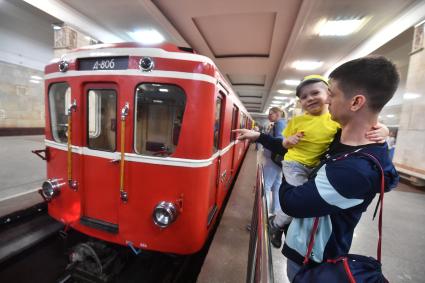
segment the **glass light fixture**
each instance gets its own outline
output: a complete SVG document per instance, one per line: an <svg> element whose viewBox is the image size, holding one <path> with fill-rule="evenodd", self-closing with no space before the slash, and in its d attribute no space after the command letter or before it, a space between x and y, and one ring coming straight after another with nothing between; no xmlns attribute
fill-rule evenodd
<svg viewBox="0 0 425 283"><path fill-rule="evenodd" d="M321 36L346 36L355 32L361 29L366 22L366 18L357 18L353 19L329 20L325 19L321 20L316 26L316 32Z"/></svg>
<svg viewBox="0 0 425 283"><path fill-rule="evenodd" d="M284 83L285 84L291 86L296 86L302 81L298 80L292 79L288 79L283 81Z"/></svg>
<svg viewBox="0 0 425 283"><path fill-rule="evenodd" d="M298 70L314 70L322 66L323 64L323 62L322 61L304 60L298 60L293 62L292 67Z"/></svg>

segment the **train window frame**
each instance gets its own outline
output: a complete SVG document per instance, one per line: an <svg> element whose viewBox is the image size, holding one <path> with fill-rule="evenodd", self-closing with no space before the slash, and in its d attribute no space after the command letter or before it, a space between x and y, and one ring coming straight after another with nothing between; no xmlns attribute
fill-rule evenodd
<svg viewBox="0 0 425 283"><path fill-rule="evenodd" d="M95 116L94 115L95 125L94 123L95 128L94 135L91 135L90 132L90 112L89 107L87 113L88 120L87 118L87 129L88 129L87 133L89 138L92 137L96 138L100 136L101 131L100 129L101 125L101 121L99 113L101 112L101 100L99 96L95 96L95 104L96 102L95 108L97 108L97 111L94 112ZM90 106L90 92L94 90L93 89L89 89L87 94L88 96L88 107Z"/></svg>
<svg viewBox="0 0 425 283"><path fill-rule="evenodd" d="M236 133L232 131L236 129L237 129L238 126L237 119L239 115L239 108L235 105L233 105L232 108L232 112L231 129L231 136L230 141L233 142L236 140Z"/></svg>
<svg viewBox="0 0 425 283"><path fill-rule="evenodd" d="M118 108L119 100L119 95L118 90L113 86L109 85L104 87L86 87L84 93L86 97L86 132L86 144L89 149L108 152L115 152L117 149L117 141L118 143L117 134L117 126L118 126L117 122L119 114ZM90 129L89 122L90 110L89 99L89 95L90 91L113 91L115 98L115 115L114 124L111 124L111 129L114 133L113 138L114 136L114 142L113 147L109 149L97 147L92 146L90 142L89 127ZM98 138L102 133L100 129L100 133L92 138ZM102 103L100 102L97 110L101 110ZM102 118L100 114L98 117L100 117L99 122L100 123L99 127L101 127L101 120Z"/></svg>
<svg viewBox="0 0 425 283"><path fill-rule="evenodd" d="M183 123L186 111L187 103L187 97L186 93L182 87L176 84L155 82L141 82L136 85L134 92L134 102L133 133L133 151L137 154L143 156L158 157L163 158L173 156L178 148L183 127ZM165 104L170 107L174 107L170 118L172 118L171 122L168 126L170 131L166 143L163 143L155 141L149 141L149 125L146 129L142 129L141 137L138 137L138 129L139 125L138 118L138 102L138 91L144 85L150 85L156 87L159 91L156 93L161 93L160 89L163 88L169 90L161 94L170 93L170 89L175 91L171 93L176 97L171 97L171 99L179 100L178 103L172 104ZM149 123L150 118L149 107L148 109L148 113L142 115L147 115L145 121L140 123ZM157 150L147 150L147 142L152 142L152 149L159 149ZM143 130L146 136L145 141L142 136ZM155 99L151 98L153 103Z"/></svg>
<svg viewBox="0 0 425 283"><path fill-rule="evenodd" d="M60 82L55 82L50 84L48 88L48 102L49 118L50 126L49 124L51 134L54 141L62 144L66 144L68 139L67 136L68 123L67 120L68 113L67 112L71 103L72 89L69 83L65 81ZM53 119L53 114L56 113L56 106L55 108L55 112L53 112L52 103L52 89L58 85L67 85L66 89L64 93L64 115L65 119L64 123L60 124L64 126L63 134L65 138L61 139L58 135L57 124L57 119L56 114Z"/></svg>
<svg viewBox="0 0 425 283"><path fill-rule="evenodd" d="M222 131L223 131L223 127L225 104L225 94L221 91L220 90L216 97L214 112L214 116L213 135L213 154L219 151L222 147L222 140L223 136ZM215 135L216 129L215 129L217 118L217 102L220 101L220 108L218 120L218 130L217 128L218 133L216 137L216 133Z"/></svg>

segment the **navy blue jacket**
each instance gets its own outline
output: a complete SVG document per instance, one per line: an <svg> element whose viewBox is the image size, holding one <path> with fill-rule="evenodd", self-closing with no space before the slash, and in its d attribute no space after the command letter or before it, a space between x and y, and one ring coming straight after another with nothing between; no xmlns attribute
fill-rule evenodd
<svg viewBox="0 0 425 283"><path fill-rule="evenodd" d="M282 252L285 256L301 265L306 251L315 216L320 217L319 224L312 253L309 258L316 262L338 257L349 252L355 228L363 213L376 195L380 193L380 172L371 160L355 154L336 160L340 156L344 155L348 149L369 153L378 159L384 170L385 182L385 191L389 191L397 185L399 177L392 163L389 158L387 144L369 144L364 146L354 147L346 146L339 143L339 132L325 158L306 183L298 187L292 186L283 181L280 190L280 201L282 209L286 214L294 217L289 227ZM265 135L261 135L258 141L273 152L279 153L284 151L281 141Z"/></svg>

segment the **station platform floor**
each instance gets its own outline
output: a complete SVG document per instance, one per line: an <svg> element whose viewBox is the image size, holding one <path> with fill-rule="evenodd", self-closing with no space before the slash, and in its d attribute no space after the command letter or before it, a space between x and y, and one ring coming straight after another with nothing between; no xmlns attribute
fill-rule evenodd
<svg viewBox="0 0 425 283"><path fill-rule="evenodd" d="M383 273L390 282L425 282L425 192L409 185L401 183L391 192L385 194L384 201L383 234L382 255ZM240 282L246 282L246 275L248 259L249 239L249 232L245 227L250 224L253 207L255 179L257 164L262 162L262 151L256 151L252 145L245 159L220 223L197 281L199 283ZM376 197L356 228L350 253L366 255L376 258L376 252L378 233L377 229L378 218L372 221L373 210L376 205ZM275 283L285 283L289 282L286 275L286 260L280 250L272 247L272 258Z"/></svg>
<svg viewBox="0 0 425 283"><path fill-rule="evenodd" d="M0 216L6 215L19 210L24 209L42 201L41 196L36 192L46 178L46 162L30 151L45 148L44 141L44 135L35 135L33 136L4 136L0 137L0 158L1 162L0 177Z"/></svg>
<svg viewBox="0 0 425 283"><path fill-rule="evenodd" d="M246 274L248 258L249 232L246 227L250 224L253 205L257 163L262 161L262 153L251 147L246 156L223 215L198 279L200 283L211 282L246 282ZM384 205L383 240L383 271L390 282L425 282L425 195L423 191L406 184L400 183L396 189L389 193L385 194ZM36 191L46 177L45 162L30 151L44 148L44 136L18 136L14 137L0 137L0 158L1 162L0 179L0 217L40 202L41 198ZM355 231L351 252L376 257L377 231L377 219L372 222L372 216L375 203L374 201L362 218ZM288 282L286 275L286 260L279 249L272 248L273 267L275 282Z"/></svg>

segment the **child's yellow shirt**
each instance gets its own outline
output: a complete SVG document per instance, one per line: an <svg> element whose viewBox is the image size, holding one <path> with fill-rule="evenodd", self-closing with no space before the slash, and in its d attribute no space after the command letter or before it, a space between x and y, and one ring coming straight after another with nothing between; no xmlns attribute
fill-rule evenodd
<svg viewBox="0 0 425 283"><path fill-rule="evenodd" d="M318 116L311 115L307 113L293 118L289 122L283 132L283 136L286 138L300 132L304 132L304 137L292 148L288 149L288 151L285 155L284 160L289 161L296 161L304 165L311 167L315 166L319 163L319 159L328 148L340 126L337 122L333 121L329 112Z"/></svg>

